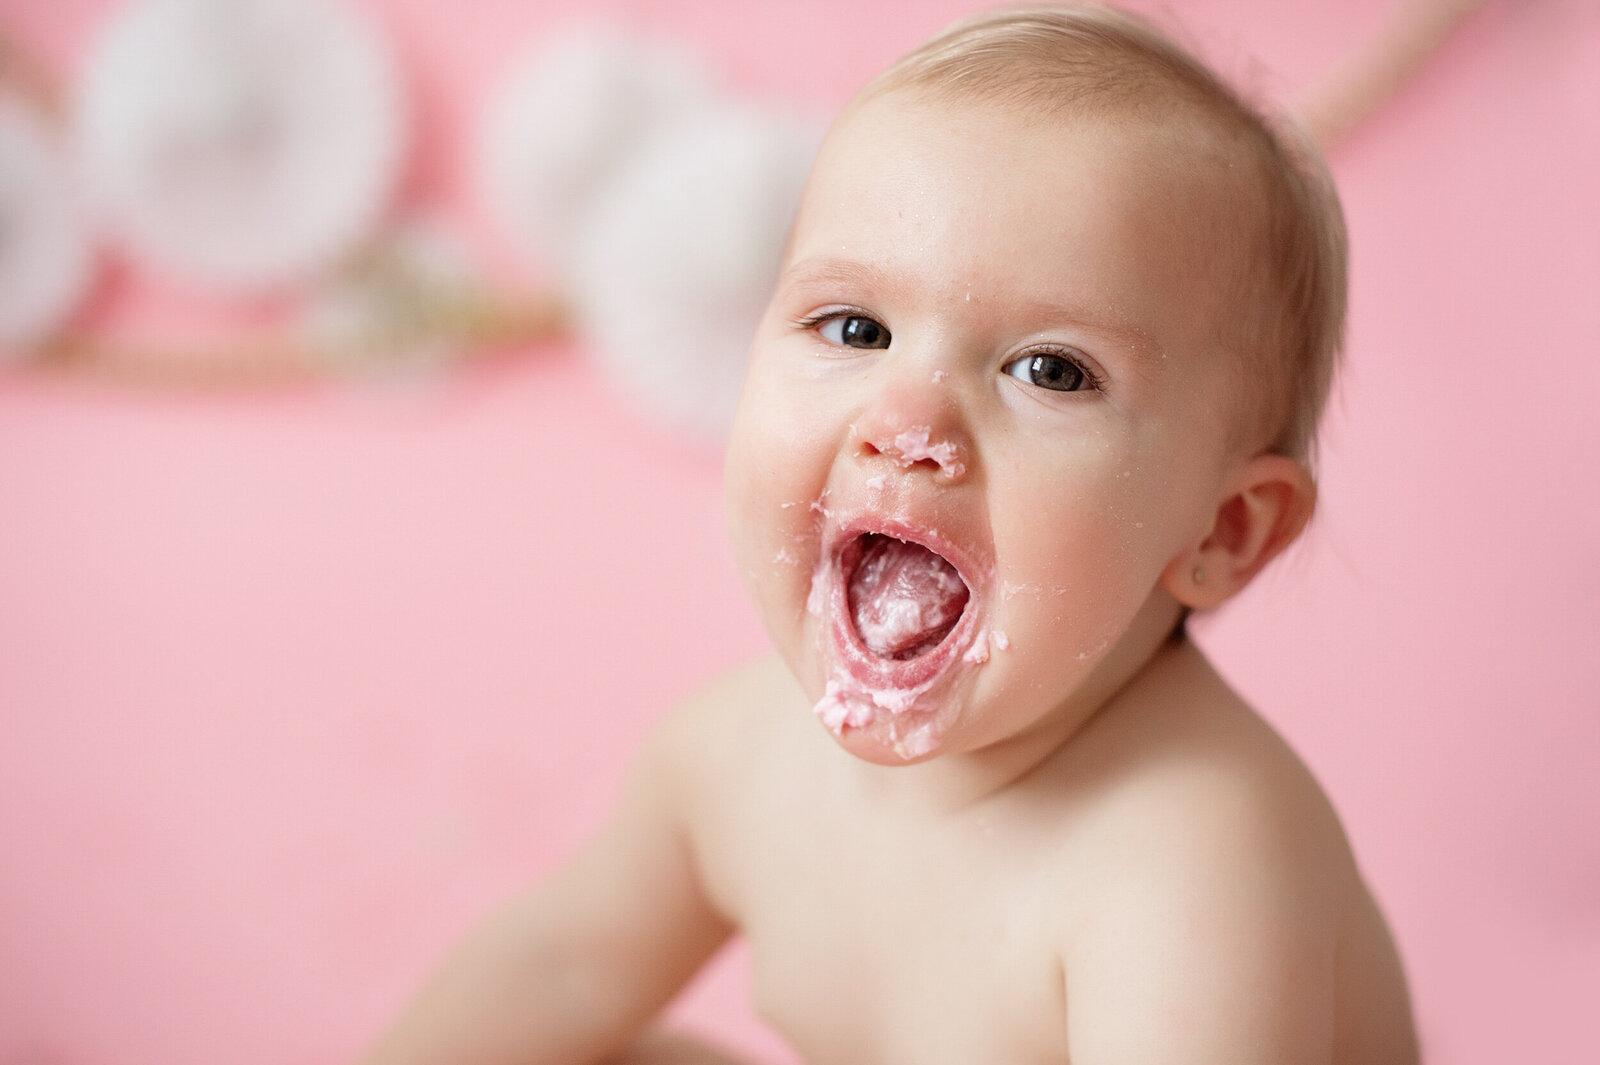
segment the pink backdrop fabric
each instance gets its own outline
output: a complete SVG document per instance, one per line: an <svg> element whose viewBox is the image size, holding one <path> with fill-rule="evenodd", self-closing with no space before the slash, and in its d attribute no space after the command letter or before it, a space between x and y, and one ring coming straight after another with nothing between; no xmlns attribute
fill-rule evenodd
<svg viewBox="0 0 1600 1065"><path fill-rule="evenodd" d="M86 388L16 373L0 383L0 1065L329 1065L349 1059L474 915L560 858L602 817L634 747L664 705L765 644L726 555L716 454L676 440L623 405L568 342L473 367L436 381L210 397ZM1353 305L1347 366L1324 438L1321 514L1305 543L1199 631L1221 667L1298 747L1331 792L1405 952L1430 1063L1591 1065L1600 979L1600 492L1600 209L1600 6L1589 0L1498 0L1466 26L1414 83L1334 154L1353 237ZM828 112L899 52L969 7L956 0L747 4L606 0L598 8L702 48L741 91ZM420 131L406 199L432 206L496 263L505 255L472 203L463 154L474 118L499 75L574 10L538 0L370 0L404 60ZM1387 6L1379 1L1173 0L1167 8L1224 68L1286 90L1304 84L1371 34ZM0 25L69 76L111 5L104 0L0 0ZM747 1013L737 950L679 1008L692 1021L775 1063L793 1060ZM110 327L183 330L210 312L124 269L103 290L93 314Z"/></svg>

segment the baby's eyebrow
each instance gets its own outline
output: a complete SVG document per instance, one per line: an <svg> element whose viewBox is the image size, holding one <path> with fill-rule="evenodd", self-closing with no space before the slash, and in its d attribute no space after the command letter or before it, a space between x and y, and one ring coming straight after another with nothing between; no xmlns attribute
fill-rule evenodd
<svg viewBox="0 0 1600 1065"><path fill-rule="evenodd" d="M882 271L868 264L848 259L814 257L789 264L782 269L779 278L779 287L816 287L881 288L887 281Z"/></svg>
<svg viewBox="0 0 1600 1065"><path fill-rule="evenodd" d="M1055 301L1030 301L1017 307L1020 319L1045 326L1039 332L1047 332L1052 323L1090 333L1114 343L1141 361L1158 362L1165 357L1165 351L1154 335L1144 327L1113 308L1096 308Z"/></svg>

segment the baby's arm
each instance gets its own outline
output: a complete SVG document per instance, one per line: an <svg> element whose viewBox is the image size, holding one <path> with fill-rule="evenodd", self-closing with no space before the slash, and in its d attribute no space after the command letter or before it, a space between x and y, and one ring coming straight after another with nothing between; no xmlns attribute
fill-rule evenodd
<svg viewBox="0 0 1600 1065"><path fill-rule="evenodd" d="M627 1045L728 936L730 928L708 903L700 887L683 818L675 754L684 748L683 728L670 720L647 745L615 815L598 836L547 880L496 912L459 946L362 1065L573 1065L594 1060Z"/></svg>

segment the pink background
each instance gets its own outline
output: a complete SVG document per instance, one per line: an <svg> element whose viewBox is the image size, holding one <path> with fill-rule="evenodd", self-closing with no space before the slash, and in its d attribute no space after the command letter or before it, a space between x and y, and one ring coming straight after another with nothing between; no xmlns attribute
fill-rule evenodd
<svg viewBox="0 0 1600 1065"><path fill-rule="evenodd" d="M602 816L637 740L665 704L764 644L726 555L715 454L674 440L613 399L572 343L474 366L426 386L345 386L212 398L87 388L21 373L0 381L0 1065L328 1065L348 1059L473 916L558 858ZM1355 245L1349 361L1324 439L1323 509L1307 541L1200 632L1221 666L1301 750L1331 792L1406 954L1429 1060L1440 1065L1596 1062L1594 1007L1600 1003L1600 497L1600 8L1590 0L1498 0L1466 26L1412 85L1334 154ZM594 5L702 47L742 91L830 110L890 58L970 6L965 0L810 0L779 5L610 0ZM421 131L406 199L434 206L494 262L504 257L471 204L462 148L489 87L531 42L575 12L540 0L370 0L405 61ZM1369 36L1388 6L1380 0L1171 0L1170 9L1223 67L1292 89ZM110 5L103 0L0 0L0 25L68 76ZM116 328L190 328L213 312L124 269L103 290L94 315ZM790 1060L744 1011L737 953L682 1008L693 1020L774 1062Z"/></svg>

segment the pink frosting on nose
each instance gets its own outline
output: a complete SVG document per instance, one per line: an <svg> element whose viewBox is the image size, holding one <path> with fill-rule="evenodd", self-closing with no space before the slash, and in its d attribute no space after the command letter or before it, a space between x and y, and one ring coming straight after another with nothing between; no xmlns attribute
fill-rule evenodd
<svg viewBox="0 0 1600 1065"><path fill-rule="evenodd" d="M908 467L922 460L932 460L950 478L960 477L965 471L958 447L950 441L930 442L931 430L929 426L914 426L895 436L892 443L892 454L901 466Z"/></svg>

